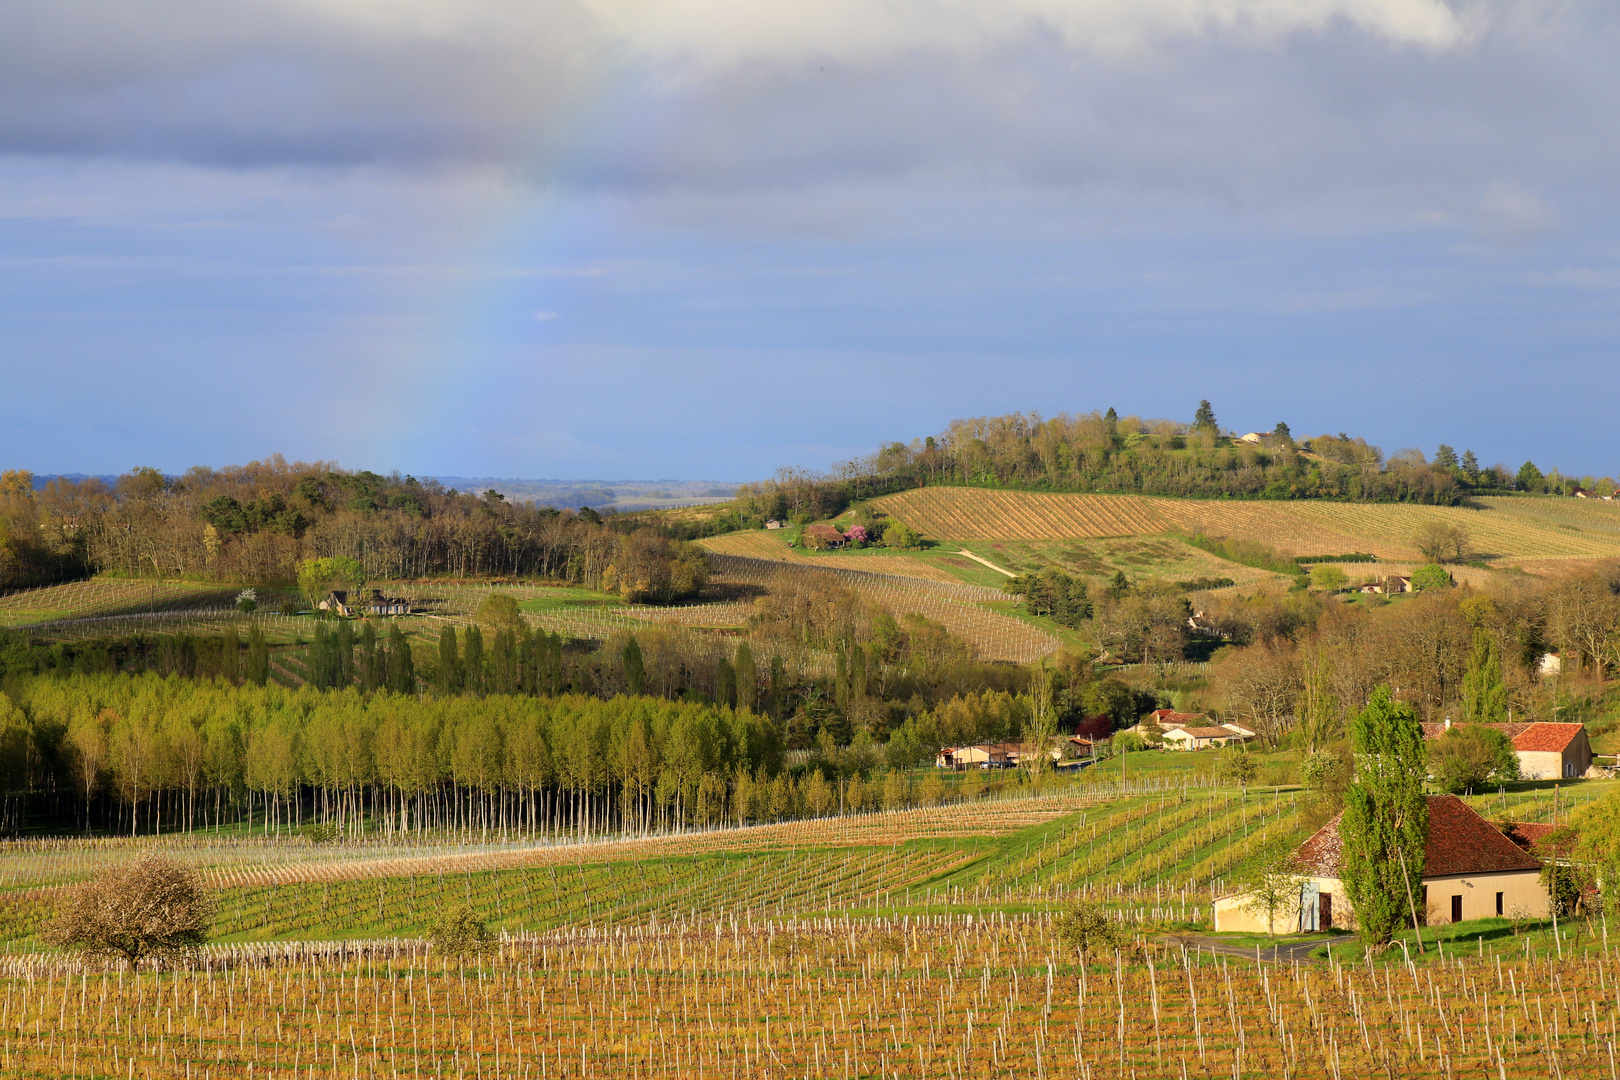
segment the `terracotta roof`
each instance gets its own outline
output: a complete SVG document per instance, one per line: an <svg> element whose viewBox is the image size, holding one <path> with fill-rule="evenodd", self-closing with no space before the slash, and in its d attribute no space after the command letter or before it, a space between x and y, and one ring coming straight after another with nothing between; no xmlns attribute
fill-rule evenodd
<svg viewBox="0 0 1620 1080"><path fill-rule="evenodd" d="M1522 733L1511 737L1516 751L1534 751L1563 752L1584 730L1584 725L1576 723L1549 723L1539 722L1531 725Z"/></svg>
<svg viewBox="0 0 1620 1080"><path fill-rule="evenodd" d="M1511 822L1505 836L1522 849L1528 851L1556 828L1553 824L1546 823Z"/></svg>
<svg viewBox="0 0 1620 1080"><path fill-rule="evenodd" d="M1540 869L1540 861L1522 849L1454 795L1428 795L1429 833L1423 874L1425 878L1445 876ZM1342 812L1303 843L1296 853L1302 866L1327 876L1338 876L1342 849L1339 828Z"/></svg>
<svg viewBox="0 0 1620 1080"><path fill-rule="evenodd" d="M1177 730L1194 739L1225 738L1237 738L1237 733L1229 729L1218 727L1178 727ZM1167 731L1166 739L1173 733Z"/></svg>
<svg viewBox="0 0 1620 1080"><path fill-rule="evenodd" d="M1522 722L1518 723L1510 723L1475 725L1490 728L1501 732L1511 740L1516 738L1524 732L1537 725L1532 722ZM1424 739L1435 739L1441 737L1447 729L1444 723L1422 723L1422 727ZM1455 721L1452 727L1470 726Z"/></svg>

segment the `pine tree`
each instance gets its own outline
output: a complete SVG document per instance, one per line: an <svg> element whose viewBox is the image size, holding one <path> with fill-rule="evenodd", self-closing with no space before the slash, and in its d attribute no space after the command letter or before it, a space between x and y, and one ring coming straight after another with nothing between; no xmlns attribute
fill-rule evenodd
<svg viewBox="0 0 1620 1080"><path fill-rule="evenodd" d="M735 665L737 692L737 707L752 711L755 707L757 696L757 673L756 664L748 642L744 641L739 644L736 654Z"/></svg>
<svg viewBox="0 0 1620 1080"><path fill-rule="evenodd" d="M368 619L362 626L359 643L360 651L360 674L362 687L368 691L374 691L386 685L386 669L379 651L376 629L372 621Z"/></svg>
<svg viewBox="0 0 1620 1080"><path fill-rule="evenodd" d="M1455 471L1459 466L1458 458L1453 448L1446 444L1440 444L1433 459L1432 463L1435 467L1449 471Z"/></svg>
<svg viewBox="0 0 1620 1080"><path fill-rule="evenodd" d="M1427 767L1421 727L1412 707L1394 700L1387 685L1380 685L1352 724L1352 745L1355 755L1355 778L1345 795L1345 808L1339 824L1341 874L1363 941L1376 945L1387 944L1404 917L1413 913L1419 899L1427 843L1428 817L1423 787Z"/></svg>
<svg viewBox="0 0 1620 1080"><path fill-rule="evenodd" d="M354 655L354 643L351 623L347 620L343 620L338 625L334 640L336 667L336 676L334 685L346 687L353 684L355 672Z"/></svg>
<svg viewBox="0 0 1620 1080"><path fill-rule="evenodd" d="M1465 477L1470 484L1477 484L1480 479L1480 469L1477 457L1473 451L1470 449L1465 451L1461 459L1461 468Z"/></svg>
<svg viewBox="0 0 1620 1080"><path fill-rule="evenodd" d="M1194 429L1206 429L1214 433L1217 429L1217 422L1210 403L1207 399L1202 399L1196 412L1193 425Z"/></svg>
<svg viewBox="0 0 1620 1080"><path fill-rule="evenodd" d="M1477 629L1474 634L1473 646L1468 667L1463 679L1462 689L1464 722L1484 724L1504 723L1507 719L1507 690L1504 682L1499 652L1495 639L1485 630Z"/></svg>
<svg viewBox="0 0 1620 1080"><path fill-rule="evenodd" d="M642 653L636 638L632 633L623 649L623 662L624 674L627 691L632 697L644 694L645 678L645 670Z"/></svg>

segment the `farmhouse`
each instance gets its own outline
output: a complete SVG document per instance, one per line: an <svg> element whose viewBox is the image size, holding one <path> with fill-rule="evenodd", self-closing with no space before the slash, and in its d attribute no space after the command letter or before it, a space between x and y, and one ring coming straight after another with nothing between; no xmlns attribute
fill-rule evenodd
<svg viewBox="0 0 1620 1080"><path fill-rule="evenodd" d="M1243 736L1229 728L1217 726L1208 727L1200 726L1176 727L1165 730L1163 742L1166 749L1189 750L1197 750L1222 746L1234 741L1243 742Z"/></svg>
<svg viewBox="0 0 1620 1080"><path fill-rule="evenodd" d="M778 519L770 519L765 522L765 528L768 530L779 530L786 527L786 523Z"/></svg>
<svg viewBox="0 0 1620 1080"><path fill-rule="evenodd" d="M959 771L966 769L989 769L1010 768L1016 766L1021 747L1014 743L999 743L943 748L936 757L936 767Z"/></svg>
<svg viewBox="0 0 1620 1080"><path fill-rule="evenodd" d="M1227 745L1232 742L1241 742L1256 736L1253 730L1237 723L1212 724L1204 714L1188 714L1169 709L1158 709L1151 713L1143 721L1127 730L1144 738L1154 733L1150 730L1155 724L1163 734L1157 734L1166 749L1197 750Z"/></svg>
<svg viewBox="0 0 1620 1080"><path fill-rule="evenodd" d="M1429 832L1421 881L1414 881L1412 903L1425 924L1443 924L1520 912L1540 918L1549 914L1549 897L1538 879L1542 863L1453 795L1428 795ZM1302 885L1297 906L1291 903L1270 928L1264 911L1256 912L1249 894L1230 894L1214 901L1215 930L1222 932L1284 932L1355 928L1355 918L1341 878L1340 814L1302 844L1295 855L1302 872Z"/></svg>
<svg viewBox="0 0 1620 1080"><path fill-rule="evenodd" d="M1391 575L1384 577L1371 579L1359 587L1359 592L1363 594L1394 594L1409 593L1413 591L1410 576Z"/></svg>
<svg viewBox="0 0 1620 1080"><path fill-rule="evenodd" d="M1518 758L1521 776L1526 779L1575 778L1585 776L1592 765L1593 753L1583 724L1567 723L1530 722L1481 725L1501 732L1511 740ZM1443 723L1427 723L1422 725L1425 739L1440 738L1452 725L1449 718Z"/></svg>
<svg viewBox="0 0 1620 1080"><path fill-rule="evenodd" d="M818 545L828 548L839 548L844 546L847 538L834 526L823 523L815 523L805 527L802 534L807 547Z"/></svg>
<svg viewBox="0 0 1620 1080"><path fill-rule="evenodd" d="M318 602L316 606L318 610L330 611L342 617L349 617L353 615L352 608L347 604L348 596L347 591L339 590L333 590L328 597Z"/></svg>
<svg viewBox="0 0 1620 1080"><path fill-rule="evenodd" d="M410 606L408 599L397 597L387 597L379 590L373 589L371 597L364 605L367 614L377 616L396 616L409 614Z"/></svg>

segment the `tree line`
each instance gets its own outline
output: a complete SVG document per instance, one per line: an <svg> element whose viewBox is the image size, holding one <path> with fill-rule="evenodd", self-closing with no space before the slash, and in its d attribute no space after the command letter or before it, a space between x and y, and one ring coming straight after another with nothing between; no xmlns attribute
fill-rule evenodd
<svg viewBox="0 0 1620 1080"><path fill-rule="evenodd" d="M497 491L461 492L412 477L343 470L330 463L288 463L279 456L227 469L194 468L173 478L152 469L136 469L114 481L55 479L36 492L31 474L15 470L0 477L0 590L32 586L90 573L292 585L309 560L340 559L358 568L351 585L431 577L562 579L620 594L628 600L665 603L696 594L706 582L707 562L702 552L628 519L624 523L583 508L577 513L526 503L513 504Z"/></svg>
<svg viewBox="0 0 1620 1080"><path fill-rule="evenodd" d="M959 697L897 731L886 746L862 733L846 748L824 740L794 769L785 768L786 741L779 723L748 708L622 695L607 700L575 694L544 698L497 694L476 698L246 685L149 675L84 675L13 682L0 698L0 779L5 787L0 826L13 833L26 828L72 828L130 835L223 828L275 835L314 825L318 835L547 835L656 830L730 822L739 824L903 804L915 796L904 769L932 760L939 734L1016 729L1028 720L1028 701L1002 692Z"/></svg>

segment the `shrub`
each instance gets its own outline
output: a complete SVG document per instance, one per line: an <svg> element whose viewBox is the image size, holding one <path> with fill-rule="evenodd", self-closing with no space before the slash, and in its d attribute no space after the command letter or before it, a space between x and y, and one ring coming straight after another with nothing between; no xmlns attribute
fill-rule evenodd
<svg viewBox="0 0 1620 1080"><path fill-rule="evenodd" d="M1455 725L1428 745L1428 764L1436 784L1449 793L1458 794L1479 786L1488 779L1506 780L1517 778L1519 773L1518 758L1511 741L1501 732L1484 725Z"/></svg>
<svg viewBox="0 0 1620 1080"><path fill-rule="evenodd" d="M1054 922L1058 940L1067 948L1077 950L1083 957L1092 951L1118 948L1126 942L1126 936L1119 924L1110 918L1105 910L1097 904L1079 901Z"/></svg>
<svg viewBox="0 0 1620 1080"><path fill-rule="evenodd" d="M114 866L72 889L45 936L51 944L86 954L123 957L132 971L143 958L193 950L205 943L213 906L199 874L192 868L160 854L148 853L130 862Z"/></svg>
<svg viewBox="0 0 1620 1080"><path fill-rule="evenodd" d="M1431 589L1448 587L1452 583L1450 574L1440 565L1431 563L1418 568L1411 576L1411 583L1413 592L1421 592Z"/></svg>
<svg viewBox="0 0 1620 1080"><path fill-rule="evenodd" d="M899 549L916 549L922 547L922 541L920 536L914 529L902 522L894 521L884 531L882 543L887 547Z"/></svg>
<svg viewBox="0 0 1620 1080"><path fill-rule="evenodd" d="M255 589L247 588L239 592L235 600L236 608L245 613L250 613L257 609L257 594Z"/></svg>
<svg viewBox="0 0 1620 1080"><path fill-rule="evenodd" d="M494 936L469 903L450 908L430 923L428 930L428 940L435 951L459 958L478 955L491 951L495 943Z"/></svg>

